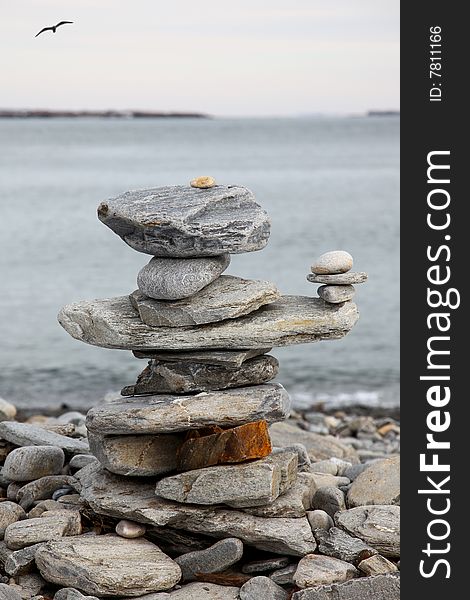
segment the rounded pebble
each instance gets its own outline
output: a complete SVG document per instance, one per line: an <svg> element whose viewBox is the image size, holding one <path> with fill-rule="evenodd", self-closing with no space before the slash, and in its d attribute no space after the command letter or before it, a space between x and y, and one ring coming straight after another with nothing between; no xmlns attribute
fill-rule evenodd
<svg viewBox="0 0 470 600"><path fill-rule="evenodd" d="M12 420L15 418L17 411L16 407L14 405L0 397L0 420Z"/></svg>
<svg viewBox="0 0 470 600"><path fill-rule="evenodd" d="M331 251L323 254L312 264L311 271L316 274L336 274L345 273L351 269L353 265L353 257L346 251L337 250L335 251Z"/></svg>
<svg viewBox="0 0 470 600"><path fill-rule="evenodd" d="M125 538L130 539L138 538L144 536L146 532L146 527L142 524L127 520L122 520L117 523L115 530L117 534L121 537Z"/></svg>
<svg viewBox="0 0 470 600"><path fill-rule="evenodd" d="M345 302L350 300L354 297L355 293L355 289L352 285L336 286L329 285L326 285L319 287L318 292L319 296L324 300L329 303L335 304Z"/></svg>
<svg viewBox="0 0 470 600"><path fill-rule="evenodd" d="M14 449L9 453L5 461L2 472L5 478L15 481L29 481L38 479L45 476L60 474L63 468L65 457L62 449L54 446L27 446Z"/></svg>
<svg viewBox="0 0 470 600"><path fill-rule="evenodd" d="M210 176L201 176L194 179L190 182L191 187L195 188L206 189L214 187L216 184L216 182L214 178Z"/></svg>
<svg viewBox="0 0 470 600"><path fill-rule="evenodd" d="M315 510L307 512L307 517L312 530L313 531L320 529L329 530L334 524L332 517L328 513L320 509Z"/></svg>

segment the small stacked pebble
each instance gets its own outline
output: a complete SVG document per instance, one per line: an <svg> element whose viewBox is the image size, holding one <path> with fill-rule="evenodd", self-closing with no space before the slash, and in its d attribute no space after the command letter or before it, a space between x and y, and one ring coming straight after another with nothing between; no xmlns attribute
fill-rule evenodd
<svg viewBox="0 0 470 600"><path fill-rule="evenodd" d="M355 294L354 284L359 284L367 281L367 274L364 272L350 272L353 265L353 258L348 252L337 250L322 254L314 263L311 267L312 273L307 275L307 280L313 283L318 283L323 284L318 289L319 296L328 303L337 304L352 300Z"/></svg>
<svg viewBox="0 0 470 600"><path fill-rule="evenodd" d="M153 256L137 275L137 290L124 297L73 304L62 309L58 321L75 338L101 347L126 349L149 363L134 384L126 386L119 395L92 408L86 417L76 412L56 418L35 417L26 423L3 421L0 426L4 464L0 476L4 499L0 506L0 562L6 575L0 585L0 599L77 600L103 598L169 600L317 600L333 596L339 600L356 600L364 595L391 600L399 599L399 581L397 577L399 500L398 459L394 455L364 466L352 444L344 444L339 436L360 431L336 416L295 415L289 423L290 399L282 385L270 382L278 373L278 361L268 354L271 347L343 337L357 321L357 308L349 299L333 306L316 297L282 296L273 283L223 275L232 254L261 250L269 240L270 220L246 187L217 185L211 177L193 180L190 185L130 192L101 204L97 216L135 250ZM0 405L6 419L14 418L14 406ZM308 431L319 425L324 432ZM385 427L388 437L394 428Z"/></svg>

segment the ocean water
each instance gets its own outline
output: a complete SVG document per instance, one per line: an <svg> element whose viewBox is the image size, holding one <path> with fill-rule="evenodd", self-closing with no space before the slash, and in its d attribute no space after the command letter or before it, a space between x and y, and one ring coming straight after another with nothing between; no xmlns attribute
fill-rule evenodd
<svg viewBox="0 0 470 600"><path fill-rule="evenodd" d="M316 295L316 287L305 280L313 258L326 251L341 248L353 253L356 269L369 272L369 282L357 287L356 299L362 318L345 339L273 350L281 362L279 378L301 407L316 402L340 401L387 405L399 402L399 118L335 118L173 120L0 120L0 395L23 407L38 408L49 406L89 407L107 394L133 382L145 364L127 352L96 348L71 339L59 326L55 317L61 306L72 301L126 294L135 289L136 273L150 258L131 249L96 219L96 208L100 201L129 189L185 183L197 175L210 174L223 184L241 184L251 188L272 219L272 235L264 251L234 256L228 274L274 281L283 293Z"/></svg>

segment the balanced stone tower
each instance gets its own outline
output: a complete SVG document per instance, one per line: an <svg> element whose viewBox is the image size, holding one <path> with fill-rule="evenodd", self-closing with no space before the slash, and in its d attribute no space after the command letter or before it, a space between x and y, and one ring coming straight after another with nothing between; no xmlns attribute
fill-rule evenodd
<svg viewBox="0 0 470 600"><path fill-rule="evenodd" d="M282 296L274 284L223 274L230 263L230 255L263 250L270 236L270 219L246 187L216 185L212 178L200 178L188 185L129 192L100 204L97 217L134 250L153 256L137 275L138 289L127 296L82 302L65 306L58 317L62 326L74 338L101 347L127 350L149 362L134 384L126 386L119 397L95 406L86 417L91 451L102 465L87 468L82 494L96 512L158 526L202 533L217 538L237 537L241 542L262 550L302 557L316 548L309 521L295 512L299 503L306 507L315 490L301 445L273 449L268 427L288 417L291 403L287 391L278 383L270 383L278 374L278 361L268 353L272 347L342 338L359 319L351 284L363 282L365 274L345 273L353 266L348 253L328 253L312 266L311 282L325 284L319 291L321 297ZM111 508L107 498L107 490L116 495Z"/></svg>

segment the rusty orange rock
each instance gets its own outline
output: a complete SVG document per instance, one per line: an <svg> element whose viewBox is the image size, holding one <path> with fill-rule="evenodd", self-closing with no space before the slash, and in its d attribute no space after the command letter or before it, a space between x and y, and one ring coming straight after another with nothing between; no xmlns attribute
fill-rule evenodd
<svg viewBox="0 0 470 600"><path fill-rule="evenodd" d="M178 452L178 470L185 471L226 463L237 463L268 456L272 450L267 421L261 420L256 422L246 424L233 428L224 430L217 426L189 432L187 437Z"/></svg>

